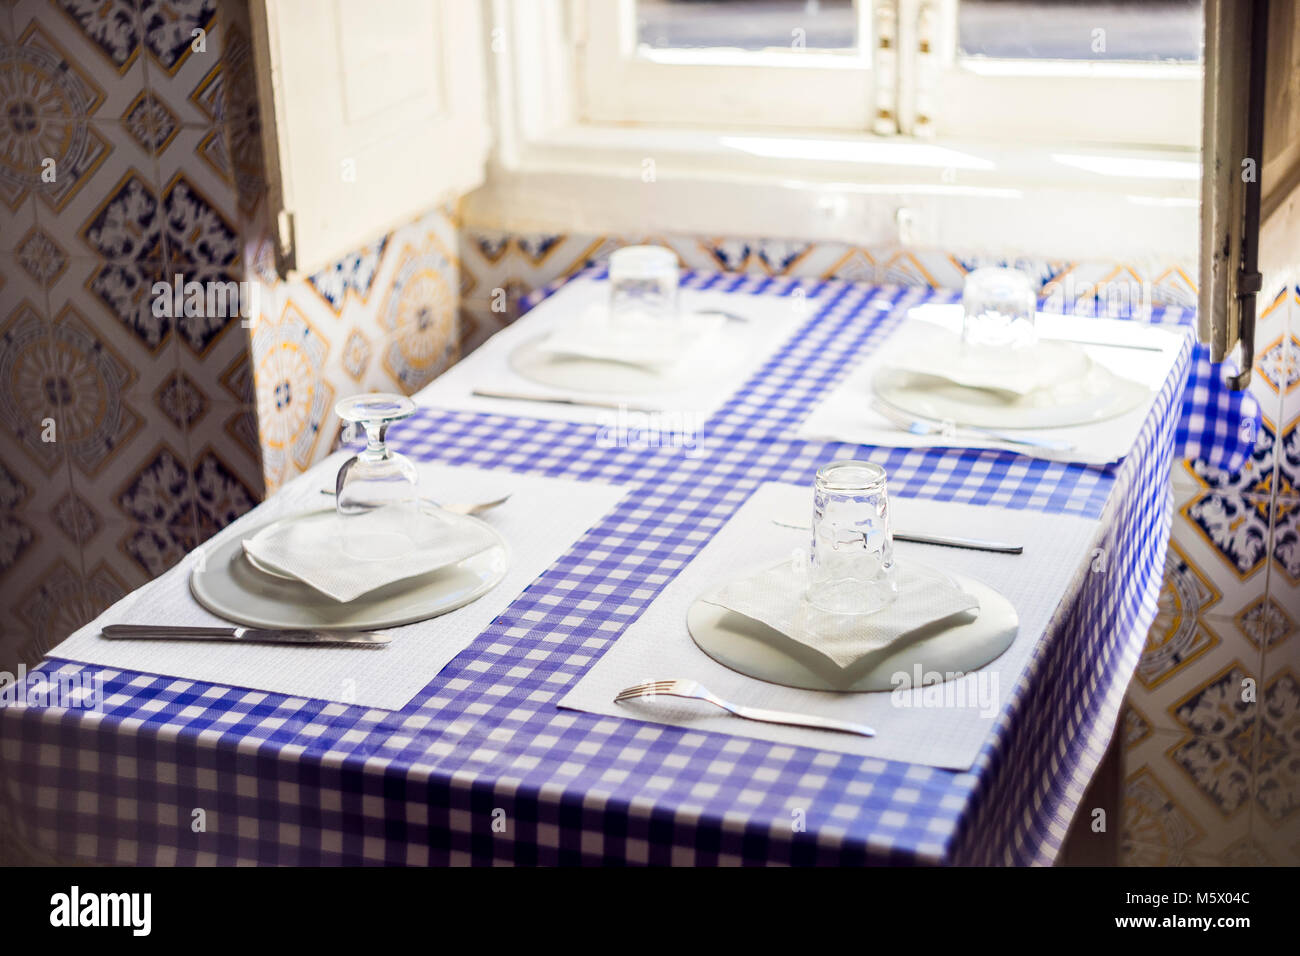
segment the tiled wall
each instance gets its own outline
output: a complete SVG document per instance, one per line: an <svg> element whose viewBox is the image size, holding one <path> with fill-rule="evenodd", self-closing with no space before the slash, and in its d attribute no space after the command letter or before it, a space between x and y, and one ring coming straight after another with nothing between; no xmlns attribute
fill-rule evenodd
<svg viewBox="0 0 1300 956"><path fill-rule="evenodd" d="M237 320L156 317L151 306L153 282L180 272L189 279L239 278L239 144L223 111L224 51L248 42L231 34L210 3L23 1L0 6L0 267L0 609L0 667L38 660L44 649L127 591L146 581L259 498L263 488L245 331ZM206 31L195 50L191 30Z"/></svg>
<svg viewBox="0 0 1300 956"><path fill-rule="evenodd" d="M1176 512L1160 612L1131 690L1124 725L1128 855L1136 863L1300 863L1300 580L1300 340L1300 287L1290 284L1263 297L1252 387L1265 419L1252 458L1238 474L1228 474L1187 461L1174 467L1173 483Z"/></svg>
<svg viewBox="0 0 1300 956"><path fill-rule="evenodd" d="M341 427L332 410L337 399L363 391L415 392L458 359L460 272L456 255L457 226L451 209L436 209L307 279L278 282L266 267L270 240L256 238L250 244L251 274L261 275L260 316L251 333L265 479L269 491L305 469L335 448Z"/></svg>
<svg viewBox="0 0 1300 956"><path fill-rule="evenodd" d="M246 3L207 0L23 0L0 5L0 490L0 671L39 660L44 651L119 597L158 574L289 477L328 453L337 436L334 400L364 390L416 391L457 358L456 224L450 209L434 210L310 278L280 283L271 268L261 137ZM251 317L155 316L152 284L180 275L184 282L253 280L257 310ZM41 178L46 156L54 160L52 182Z"/></svg>
<svg viewBox="0 0 1300 956"><path fill-rule="evenodd" d="M1190 462L1177 463L1172 478L1177 508L1159 613L1132 687L1122 730L1125 784L1124 857L1130 863L1300 863L1300 393L1300 286L1274 282L1262 300L1252 388L1265 413L1252 461L1233 476ZM468 351L515 316L519 296L553 279L583 268L627 242L646 241L669 245L690 268L844 278L958 289L965 271L990 259L896 249L703 237L513 235L470 227L462 232L464 351ZM1045 291L1077 302L1098 299L1098 313L1126 302L1111 286L1149 287L1151 302L1194 307L1194 269L1190 263L1074 262L1026 259L1009 263L1036 277ZM1248 676L1257 682L1257 705L1242 702L1242 680ZM1126 301L1140 301L1148 294L1141 290Z"/></svg>

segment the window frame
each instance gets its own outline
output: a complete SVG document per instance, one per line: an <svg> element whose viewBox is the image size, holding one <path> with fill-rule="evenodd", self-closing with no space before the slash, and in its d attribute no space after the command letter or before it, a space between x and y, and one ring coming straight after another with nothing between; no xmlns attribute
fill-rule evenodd
<svg viewBox="0 0 1300 956"><path fill-rule="evenodd" d="M487 230L615 236L685 235L755 237L967 251L1090 259L1103 254L1117 259L1178 261L1194 269L1200 188L1195 178L1158 172L1171 161L1179 168L1200 162L1196 149L1106 145L993 143L856 132L714 129L676 125L592 123L583 118L572 45L581 21L576 0L489 0L487 32L492 38L489 70L496 134L486 187L467 195L461 209L466 225ZM917 146L933 146L975 155L979 163L917 163ZM737 139L777 140L784 150L737 148ZM646 180L647 159L653 160L653 183ZM1093 168L1080 168L1079 157L1091 157Z"/></svg>
<svg viewBox="0 0 1300 956"><path fill-rule="evenodd" d="M874 31L870 19L874 0L854 0L858 29L858 48L854 54L817 51L744 51L720 48L642 52L637 42L635 0L574 0L574 39L578 62L579 108L581 121L592 124L630 123L715 128L776 129L798 126L805 129L849 131L866 130L872 121L875 73L871 48Z"/></svg>
<svg viewBox="0 0 1300 956"><path fill-rule="evenodd" d="M958 0L900 0L900 89L905 92L899 107L901 132L947 139L999 139L1097 146L1111 145L1198 149L1200 144L1202 66L1192 64L967 57L958 52ZM1026 136L1025 116L1034 116L1032 136ZM1105 138L1079 131L1105 128Z"/></svg>

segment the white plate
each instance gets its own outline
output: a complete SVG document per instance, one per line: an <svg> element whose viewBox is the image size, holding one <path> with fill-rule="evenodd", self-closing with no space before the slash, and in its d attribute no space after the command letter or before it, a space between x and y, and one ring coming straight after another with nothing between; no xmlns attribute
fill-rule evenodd
<svg viewBox="0 0 1300 956"><path fill-rule="evenodd" d="M963 612L908 634L846 669L840 669L823 656L770 627L744 615L698 599L688 609L687 625L693 641L710 657L732 670L767 682L806 689L856 692L894 690L900 672L912 678L919 664L922 675L937 673L945 680L989 664L1012 644L1018 630L1018 615L1010 602L992 587L963 575L947 574L959 587L980 600L978 611Z"/></svg>
<svg viewBox="0 0 1300 956"><path fill-rule="evenodd" d="M743 360L748 350L737 344L736 337L745 333L737 323L727 323L713 342L698 355L689 356L676 367L660 370L602 359L556 354L541 347L547 336L530 339L519 346L509 355L509 366L513 372L530 381L559 390L572 391L634 394L679 390L699 383L702 378L715 378Z"/></svg>
<svg viewBox="0 0 1300 956"><path fill-rule="evenodd" d="M1007 429L1043 429L1087 424L1117 417L1150 401L1151 390L1140 383L1118 376L1094 361L1083 376L1020 396L960 385L943 378L895 369L881 369L875 375L871 388L888 404L921 418L979 427Z"/></svg>
<svg viewBox="0 0 1300 956"><path fill-rule="evenodd" d="M232 538L201 559L191 574L190 587L195 599L206 609L223 618L245 626L275 628L308 628L321 630L380 629L431 618L465 606L490 591L504 577L510 562L510 548L498 531L481 521L498 543L458 563L375 590L347 603L339 603L300 581L269 575L252 565L243 551L241 536Z"/></svg>

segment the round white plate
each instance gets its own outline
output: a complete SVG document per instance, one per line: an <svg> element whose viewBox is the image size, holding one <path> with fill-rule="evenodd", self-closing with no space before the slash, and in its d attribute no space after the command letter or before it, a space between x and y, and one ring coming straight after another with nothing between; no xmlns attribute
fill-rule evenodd
<svg viewBox="0 0 1300 956"><path fill-rule="evenodd" d="M953 581L980 601L979 610L960 613L911 633L842 670L824 656L764 624L739 613L697 599L688 610L687 625L694 642L713 659L734 671L771 683L806 689L859 692L894 690L901 672L914 681L917 666L926 682L937 672L944 681L988 664L1008 648L1018 632L1018 615L1009 601L993 588L969 577L949 573Z"/></svg>
<svg viewBox="0 0 1300 956"><path fill-rule="evenodd" d="M944 378L896 369L882 368L875 376L871 387L887 403L917 417L979 427L1006 429L1042 429L1087 424L1116 417L1139 407L1150 399L1150 389L1139 383L1118 376L1094 362L1083 376L1020 396L960 385Z"/></svg>
<svg viewBox="0 0 1300 956"><path fill-rule="evenodd" d="M745 350L736 340L736 333L724 326L715 342L701 356L691 356L674 368L662 370L607 360L551 353L539 347L546 335L523 342L509 355L509 365L516 374L535 383L561 390L634 394L678 390L715 376L737 364L744 356Z"/></svg>
<svg viewBox="0 0 1300 956"><path fill-rule="evenodd" d="M502 580L510 564L510 548L497 530L481 522L498 541L494 545L455 564L374 590L350 602L340 603L297 580L269 574L255 567L244 553L240 536L230 539L207 554L194 568L190 581L191 592L202 606L220 617L245 626L268 628L305 628L321 630L381 629L435 617L466 605L487 593Z"/></svg>

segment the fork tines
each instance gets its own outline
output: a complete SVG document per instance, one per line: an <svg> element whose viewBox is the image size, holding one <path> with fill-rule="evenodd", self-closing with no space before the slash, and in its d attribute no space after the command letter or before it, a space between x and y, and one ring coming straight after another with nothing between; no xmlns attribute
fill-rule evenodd
<svg viewBox="0 0 1300 956"><path fill-rule="evenodd" d="M659 681L648 681L628 687L618 693L614 700L617 702L658 693L665 693L671 690L677 681L671 680L661 680Z"/></svg>

